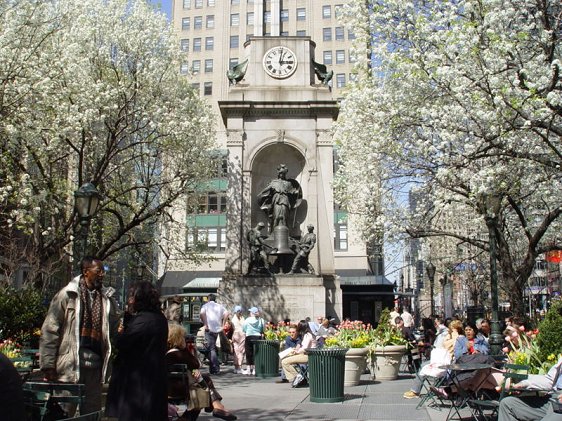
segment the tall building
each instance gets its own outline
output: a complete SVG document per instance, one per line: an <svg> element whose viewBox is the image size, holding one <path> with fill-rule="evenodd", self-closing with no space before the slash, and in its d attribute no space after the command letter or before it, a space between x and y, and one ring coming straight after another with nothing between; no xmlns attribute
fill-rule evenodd
<svg viewBox="0 0 562 421"><path fill-rule="evenodd" d="M353 34L338 23L337 16L345 2L341 0L176 0L173 4L173 24L180 37L180 48L188 53L180 69L212 106L217 116L217 143L225 160L206 195L201 196L197 214L184 214L186 222L185 243L188 248L202 243L215 260L197 267L189 266L189 262L171 257L167 264L162 290L164 294L178 293L185 285L216 289L225 270L246 271L247 265L243 258L244 233L260 219L259 210L250 204L251 217L238 210L262 187L263 180L270 178L278 159L289 159L289 176L294 176L303 186L303 193L309 195L306 221L299 221L301 232L308 222L315 222L320 242L311 256L311 264L325 272L333 272L344 279L365 276L369 271L366 247L354 230L352 220L334 204L331 191L335 155L328 128L337 115L337 100L346 84L353 77L350 51ZM266 63L268 52L282 44L298 58L299 71L290 70L286 78L268 71ZM315 62L325 66L334 74L326 87L314 72ZM238 64L248 73L235 82L227 77L227 71ZM249 191L237 191L232 185L247 179ZM238 164L241 175L237 181L230 174ZM247 150L259 147L261 142L265 150L254 155ZM261 125L252 120L251 112L263 121ZM262 164L246 163L258 156ZM245 112L241 103L251 102ZM333 264L326 263L328 253ZM239 149L241 165L236 160ZM310 182L311 177L321 181ZM297 153L300 144L304 148Z"/></svg>

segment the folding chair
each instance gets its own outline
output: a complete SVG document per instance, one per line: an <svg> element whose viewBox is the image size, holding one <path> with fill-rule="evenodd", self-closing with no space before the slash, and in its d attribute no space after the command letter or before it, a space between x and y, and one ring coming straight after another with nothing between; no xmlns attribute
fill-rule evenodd
<svg viewBox="0 0 562 421"><path fill-rule="evenodd" d="M24 401L29 414L31 414L31 419L41 421L49 417L58 416L57 412L61 413L59 418L49 418L52 419L58 419L63 418L64 412L58 404L71 404L79 406L83 403L85 396L85 386L82 384L62 383L56 382L27 382L23 384L24 397Z"/></svg>
<svg viewBox="0 0 562 421"><path fill-rule="evenodd" d="M308 386L309 382L308 373L308 364L296 364L295 367L298 373L297 376L293 382L293 387L304 387ZM299 381L295 380L299 379Z"/></svg>
<svg viewBox="0 0 562 421"><path fill-rule="evenodd" d="M437 398L437 397L431 389L431 387L438 388L442 386L445 382L447 376L438 377L434 377L428 376L421 379L422 383L422 390L420 394L420 400L415 409L419 409L427 403L427 407L428 406L440 411L442 409ZM418 373L415 375L419 377Z"/></svg>
<svg viewBox="0 0 562 421"><path fill-rule="evenodd" d="M511 393L515 389L511 389L510 385L519 382L528 378L529 370L529 366L525 365L505 364L504 382L504 386L501 391L499 398L494 400L486 399L472 399L467 402L472 412L472 416L475 421L484 421L488 419L488 417L497 417L500 401ZM487 415L486 411L490 411Z"/></svg>

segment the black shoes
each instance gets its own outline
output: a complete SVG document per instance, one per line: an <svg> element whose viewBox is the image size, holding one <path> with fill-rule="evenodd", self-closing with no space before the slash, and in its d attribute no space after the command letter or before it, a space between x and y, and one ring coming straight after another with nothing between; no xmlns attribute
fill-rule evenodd
<svg viewBox="0 0 562 421"><path fill-rule="evenodd" d="M274 382L278 384L284 383L288 383L290 382L286 379L279 379Z"/></svg>
<svg viewBox="0 0 562 421"><path fill-rule="evenodd" d="M213 412L213 416L224 420L231 421L237 420L237 417L233 414L227 411L220 409L215 409Z"/></svg>

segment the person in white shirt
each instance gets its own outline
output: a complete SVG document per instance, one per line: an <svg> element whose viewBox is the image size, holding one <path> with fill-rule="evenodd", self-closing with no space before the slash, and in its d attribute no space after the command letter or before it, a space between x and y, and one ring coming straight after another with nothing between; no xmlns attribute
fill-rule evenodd
<svg viewBox="0 0 562 421"><path fill-rule="evenodd" d="M397 307L393 307L395 308L390 312L389 317L390 324L393 326L396 326L396 321L395 323L396 318L400 316L400 312L399 312Z"/></svg>
<svg viewBox="0 0 562 421"><path fill-rule="evenodd" d="M217 338L220 332L222 331L224 322L228 318L229 314L225 307L220 304L216 303L216 295L212 293L208 295L208 302L200 308L200 317L204 327L207 344L209 350L210 366L209 370L210 374L220 374L220 364L218 358L216 346Z"/></svg>
<svg viewBox="0 0 562 421"><path fill-rule="evenodd" d="M306 349L316 348L317 344L315 337L311 331L309 325L305 320L301 320L297 327L298 332L302 339L300 346L298 345L294 348L292 353L287 357L282 360L282 367L287 380L292 383L298 373L294 365L308 363L308 355L304 353Z"/></svg>
<svg viewBox="0 0 562 421"><path fill-rule="evenodd" d="M409 313L408 308L404 308L402 313L401 316L404 322L404 327L409 328L414 328L414 320L413 316Z"/></svg>

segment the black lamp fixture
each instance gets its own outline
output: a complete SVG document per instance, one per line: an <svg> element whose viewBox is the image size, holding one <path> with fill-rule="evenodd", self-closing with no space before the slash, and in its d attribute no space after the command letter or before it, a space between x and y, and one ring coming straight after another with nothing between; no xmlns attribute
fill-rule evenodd
<svg viewBox="0 0 562 421"><path fill-rule="evenodd" d="M426 271L429 279L430 289L430 302L431 316L433 317L435 313L434 292L434 281L435 277L436 269L435 265L430 261L426 266Z"/></svg>
<svg viewBox="0 0 562 421"><path fill-rule="evenodd" d="M81 254L82 258L86 255L88 232L89 227L92 216L95 214L99 204L101 196L99 192L92 183L84 183L79 189L74 192L75 202L75 208L80 220Z"/></svg>

